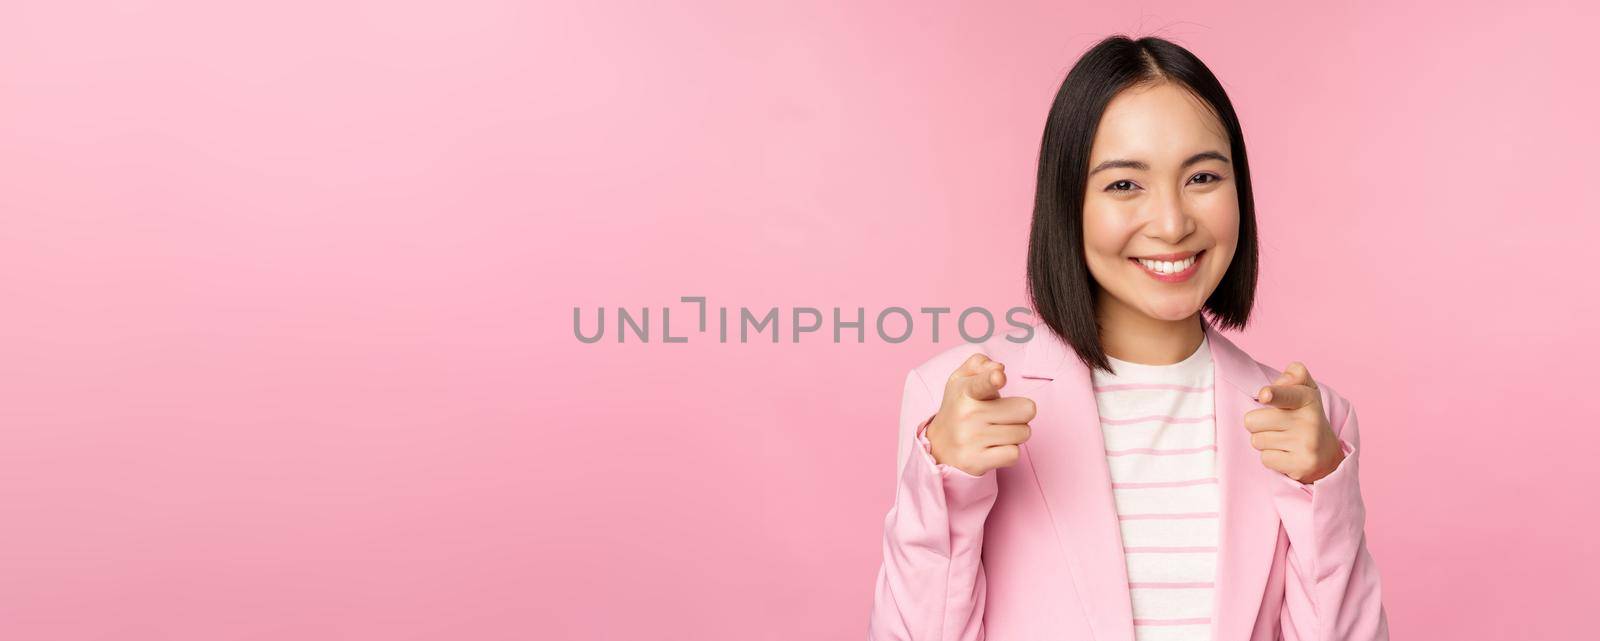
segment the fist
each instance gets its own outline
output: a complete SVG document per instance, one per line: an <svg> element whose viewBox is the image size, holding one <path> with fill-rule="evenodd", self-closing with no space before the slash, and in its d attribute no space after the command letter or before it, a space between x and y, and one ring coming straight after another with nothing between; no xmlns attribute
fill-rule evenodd
<svg viewBox="0 0 1600 641"><path fill-rule="evenodd" d="M926 431L932 455L936 462L949 465L974 476L980 476L997 467L1010 467L1016 463L1020 455L1019 446L1031 436L1031 427L1027 424L1035 417L1036 409L1033 400L1023 397L1000 398L999 390L1006 384L1004 365L980 353L971 356L948 377L940 407Z"/></svg>
<svg viewBox="0 0 1600 641"><path fill-rule="evenodd" d="M1326 417L1319 390L1303 363L1291 362L1277 379L1258 393L1258 401L1269 406L1247 412L1244 416L1245 427L1251 432L1251 445L1261 452L1261 461L1267 467L1304 484L1312 483L1330 474L1344 458L1343 450Z"/></svg>

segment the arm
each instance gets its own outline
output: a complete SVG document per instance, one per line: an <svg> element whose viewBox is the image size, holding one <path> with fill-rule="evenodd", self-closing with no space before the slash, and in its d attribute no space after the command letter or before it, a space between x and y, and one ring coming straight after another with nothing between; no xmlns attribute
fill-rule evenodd
<svg viewBox="0 0 1600 641"><path fill-rule="evenodd" d="M1344 458L1332 472L1308 486L1281 474L1272 493L1289 539L1285 581L1285 600L1280 622L1284 641L1388 641L1388 624L1382 603L1379 575L1364 536L1365 510L1358 483L1360 441L1357 417L1348 401L1334 396L1330 405L1331 425L1344 451Z"/></svg>
<svg viewBox="0 0 1600 641"><path fill-rule="evenodd" d="M977 477L953 467L935 462L922 433L939 406L939 400L914 370L907 376L899 420L897 484L894 503L884 520L883 561L877 575L874 600L869 620L868 637L869 641L981 641L984 637L982 618L985 599L985 582L981 559L984 524L999 492L994 470Z"/></svg>

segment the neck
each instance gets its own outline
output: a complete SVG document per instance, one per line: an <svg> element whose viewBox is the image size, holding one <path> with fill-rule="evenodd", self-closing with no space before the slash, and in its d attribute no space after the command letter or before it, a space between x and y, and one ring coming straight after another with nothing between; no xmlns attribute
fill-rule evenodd
<svg viewBox="0 0 1600 641"><path fill-rule="evenodd" d="M1181 362L1197 350L1204 338L1204 329L1199 311L1185 319L1167 320L1154 318L1120 303L1102 291L1096 315L1099 320L1102 346L1107 356L1131 363L1151 365L1167 365Z"/></svg>

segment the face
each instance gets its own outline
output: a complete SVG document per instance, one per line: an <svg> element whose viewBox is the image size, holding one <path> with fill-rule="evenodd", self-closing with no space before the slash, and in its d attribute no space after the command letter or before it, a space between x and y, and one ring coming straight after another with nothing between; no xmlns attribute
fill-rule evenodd
<svg viewBox="0 0 1600 641"><path fill-rule="evenodd" d="M1087 264L1099 290L1099 313L1105 318L1135 313L1166 321L1184 320L1199 312L1226 272L1237 247L1239 210L1227 134L1202 101L1176 84L1164 83L1124 90L1108 104L1093 141L1084 205L1084 233ZM1138 258L1155 258L1156 262L1141 262Z"/></svg>

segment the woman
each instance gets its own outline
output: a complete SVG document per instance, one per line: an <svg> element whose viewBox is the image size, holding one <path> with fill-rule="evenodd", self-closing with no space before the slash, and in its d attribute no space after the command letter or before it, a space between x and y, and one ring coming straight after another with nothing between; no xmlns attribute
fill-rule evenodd
<svg viewBox="0 0 1600 641"><path fill-rule="evenodd" d="M1073 67L1056 96L1044 130L1028 260L1029 292L1042 325L1028 341L1009 336L949 350L912 370L906 380L900 424L896 497L887 517L868 638L961 641L984 639L1346 641L1388 639L1378 573L1364 542L1364 509L1358 485L1359 431L1352 405L1296 362L1279 371L1256 361L1217 331L1247 325L1257 274L1257 237L1245 147L1236 114L1219 82L1194 54L1163 39L1113 37L1100 42Z"/></svg>

